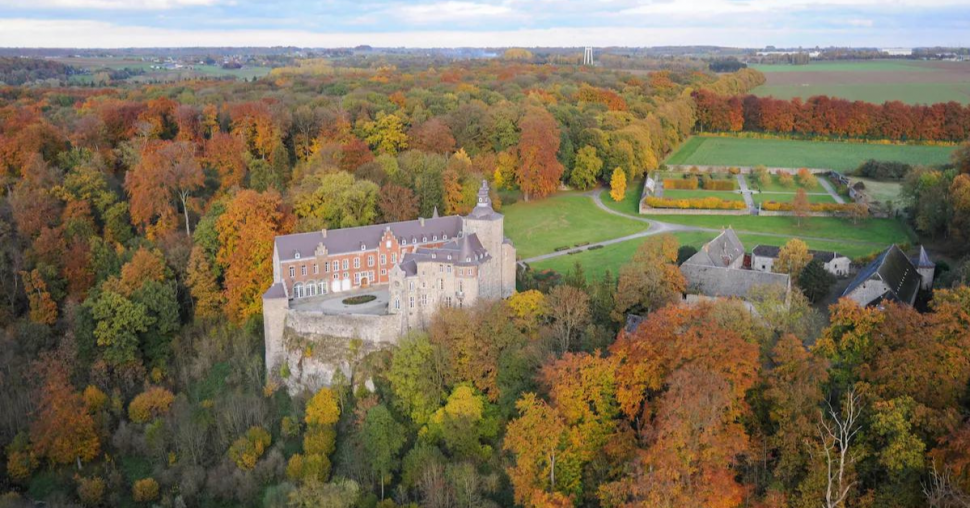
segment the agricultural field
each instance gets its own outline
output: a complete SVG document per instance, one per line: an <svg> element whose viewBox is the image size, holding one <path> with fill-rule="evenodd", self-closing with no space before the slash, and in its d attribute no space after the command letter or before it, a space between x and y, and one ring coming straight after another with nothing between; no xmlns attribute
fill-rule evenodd
<svg viewBox="0 0 970 508"><path fill-rule="evenodd" d="M804 65L754 65L753 67L765 74L767 80L765 84L754 89L752 93L759 96L773 96L780 99L803 98L820 95L878 103L896 100L911 104L920 104L954 101L966 104L970 102L970 62L938 62L891 60L850 62L821 62Z"/></svg>
<svg viewBox="0 0 970 508"><path fill-rule="evenodd" d="M743 166L765 165L771 167L798 168L803 167L832 169L843 172L854 169L867 160L896 161L911 164L942 164L948 162L955 147L946 146L873 144L728 137L694 136L666 160L666 164L691 165Z"/></svg>
<svg viewBox="0 0 970 508"><path fill-rule="evenodd" d="M220 77L231 76L236 78L249 80L267 75L270 71L270 67L247 66L237 69L225 69L217 65L193 65L189 68L173 69L153 69L152 66L159 64L141 59L127 58L106 58L57 58L56 61L94 72L105 69L119 70L124 69L143 71L144 73L127 79L131 82L169 81L210 77ZM91 74L72 77L72 81L80 83L88 83L93 79Z"/></svg>

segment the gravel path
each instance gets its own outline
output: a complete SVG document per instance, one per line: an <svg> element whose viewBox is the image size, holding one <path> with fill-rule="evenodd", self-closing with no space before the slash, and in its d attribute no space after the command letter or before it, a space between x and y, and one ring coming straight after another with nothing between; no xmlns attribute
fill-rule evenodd
<svg viewBox="0 0 970 508"><path fill-rule="evenodd" d="M741 193L745 202L748 207L749 211L753 214L757 214L758 210L754 202L747 184L745 176L739 173L736 177L740 187Z"/></svg>
<svg viewBox="0 0 970 508"><path fill-rule="evenodd" d="M845 204L845 201L842 196L837 193L831 183L827 178L819 178L818 181L822 187L824 187L826 190L837 203L841 204Z"/></svg>

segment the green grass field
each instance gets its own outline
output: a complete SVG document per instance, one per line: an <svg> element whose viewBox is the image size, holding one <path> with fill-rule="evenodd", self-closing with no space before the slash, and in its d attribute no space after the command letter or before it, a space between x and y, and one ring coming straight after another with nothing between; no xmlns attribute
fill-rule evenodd
<svg viewBox="0 0 970 508"><path fill-rule="evenodd" d="M851 177L850 182L861 181L865 184L867 194L875 201L883 202L892 201L899 204L901 200L902 184L899 182L893 182L877 181L866 178Z"/></svg>
<svg viewBox="0 0 970 508"><path fill-rule="evenodd" d="M813 62L807 65L756 65L752 67L766 74L767 82L751 91L756 96L771 96L782 99L800 98L805 99L817 95L825 95L847 99L878 103L896 100L911 104L925 104L954 101L966 104L970 103L970 62L934 62L899 60L875 60L877 61Z"/></svg>
<svg viewBox="0 0 970 508"><path fill-rule="evenodd" d="M540 200L529 202L519 202L503 208L505 219L505 233L515 244L518 256L524 259L543 254L554 252L557 247L570 246L583 242L596 242L625 236L647 229L647 224L606 213L598 209L590 197L576 193L566 193ZM611 199L606 195L604 201Z"/></svg>
<svg viewBox="0 0 970 508"><path fill-rule="evenodd" d="M743 196L739 193L728 191L714 191L696 190L664 189L663 197L673 199L688 199L714 197L729 201L743 201Z"/></svg>
<svg viewBox="0 0 970 508"><path fill-rule="evenodd" d="M637 178L628 184L623 200L619 202L613 201L608 192L602 193L601 198L603 202L607 207L620 212L632 215L639 215L639 203L641 198L643 187L643 178Z"/></svg>
<svg viewBox="0 0 970 508"><path fill-rule="evenodd" d="M771 167L798 168L802 167L834 169L840 171L852 170L868 159L902 162L912 164L942 164L948 162L954 147L941 146L895 145L807 141L793 140L695 136L667 159L666 164L737 166L765 165Z"/></svg>

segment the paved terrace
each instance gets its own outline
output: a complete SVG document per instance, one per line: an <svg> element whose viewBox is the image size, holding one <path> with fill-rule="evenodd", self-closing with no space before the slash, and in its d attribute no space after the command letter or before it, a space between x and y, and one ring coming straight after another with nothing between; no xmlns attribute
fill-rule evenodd
<svg viewBox="0 0 970 508"><path fill-rule="evenodd" d="M376 287L362 290L333 293L322 296L309 297L291 301L291 309L302 311L319 312L330 315L383 315L388 313L389 293L386 287ZM370 302L354 305L348 305L341 302L347 298L372 294L376 299Z"/></svg>

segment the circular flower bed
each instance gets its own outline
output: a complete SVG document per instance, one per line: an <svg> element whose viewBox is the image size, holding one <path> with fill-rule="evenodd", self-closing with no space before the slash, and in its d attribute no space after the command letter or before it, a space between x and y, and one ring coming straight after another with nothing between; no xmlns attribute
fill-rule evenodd
<svg viewBox="0 0 970 508"><path fill-rule="evenodd" d="M371 302L378 298L374 295L359 295L343 299L342 303L346 305L358 305Z"/></svg>

